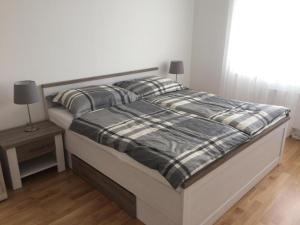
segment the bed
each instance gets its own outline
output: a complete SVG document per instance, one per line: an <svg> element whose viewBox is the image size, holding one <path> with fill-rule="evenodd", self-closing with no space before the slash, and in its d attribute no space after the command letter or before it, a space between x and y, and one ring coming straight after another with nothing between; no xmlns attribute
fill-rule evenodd
<svg viewBox="0 0 300 225"><path fill-rule="evenodd" d="M65 147L69 155L75 156L94 169L107 177L134 196L135 205L133 214L145 224L154 225L162 224L169 225L189 225L212 224L277 165L279 164L282 157L289 117L280 118L249 141L232 151L192 176L176 189L158 172L145 166L123 153L115 151L108 147L95 142L68 129L73 120L72 114L61 108L50 106L45 102L45 106L49 119L65 129ZM144 76L146 77L159 68L148 69L82 79L41 85L44 96L69 86L80 85L87 82L114 83L112 82Z"/></svg>

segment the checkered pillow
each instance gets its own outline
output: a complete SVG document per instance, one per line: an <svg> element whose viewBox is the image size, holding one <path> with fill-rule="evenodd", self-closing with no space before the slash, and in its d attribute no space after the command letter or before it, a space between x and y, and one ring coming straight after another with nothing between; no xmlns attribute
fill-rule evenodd
<svg viewBox="0 0 300 225"><path fill-rule="evenodd" d="M155 96L167 93L185 89L182 85L168 78L161 77L157 76L153 76L148 78L131 80L118 82L114 84L114 85L128 90L136 94L141 97L144 97Z"/></svg>
<svg viewBox="0 0 300 225"><path fill-rule="evenodd" d="M137 95L129 91L119 87L106 85L102 85L100 86L88 86L86 87L67 90L57 93L52 100L53 103L59 104L63 106L67 109L76 117L80 116L87 112L93 111L99 109L121 104L125 104L136 101L139 97Z"/></svg>

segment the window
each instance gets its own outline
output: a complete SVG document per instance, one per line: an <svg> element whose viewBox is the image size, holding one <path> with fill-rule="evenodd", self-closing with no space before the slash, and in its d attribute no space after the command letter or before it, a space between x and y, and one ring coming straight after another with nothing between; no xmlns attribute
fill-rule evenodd
<svg viewBox="0 0 300 225"><path fill-rule="evenodd" d="M285 85L296 85L300 86L300 0L235 0L234 5L229 40L227 60L231 73L250 78L257 79L270 83L279 83Z"/></svg>

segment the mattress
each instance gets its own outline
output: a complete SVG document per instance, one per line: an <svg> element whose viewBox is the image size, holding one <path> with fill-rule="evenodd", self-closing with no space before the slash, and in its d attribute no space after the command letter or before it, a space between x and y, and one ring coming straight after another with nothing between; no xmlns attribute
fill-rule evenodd
<svg viewBox="0 0 300 225"><path fill-rule="evenodd" d="M55 108L50 108L48 111L49 115L49 119L60 127L66 130L68 130L74 118L72 114L63 108L57 107L59 108L57 108L53 107Z"/></svg>
<svg viewBox="0 0 300 225"><path fill-rule="evenodd" d="M88 164L92 165L95 160L100 162L102 158L102 154L108 154L117 160L120 160L133 167L137 169L143 173L153 178L164 185L171 187L171 185L167 182L165 178L156 171L149 168L139 163L125 154L117 151L112 148L99 144L85 137L74 132L69 130L69 128L74 118L73 115L63 108L59 108L53 107L48 110L49 116L50 121L65 129L64 142L65 140L66 150L72 154L74 154L81 158L81 153L80 151L84 151L82 154L86 156L84 160ZM73 147L75 145L77 150Z"/></svg>

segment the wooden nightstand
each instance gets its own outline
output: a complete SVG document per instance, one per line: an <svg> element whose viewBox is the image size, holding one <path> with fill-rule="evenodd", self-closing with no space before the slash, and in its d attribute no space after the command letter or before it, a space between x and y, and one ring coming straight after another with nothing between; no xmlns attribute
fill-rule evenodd
<svg viewBox="0 0 300 225"><path fill-rule="evenodd" d="M57 166L58 172L65 171L65 165L63 143L62 135L64 130L53 123L49 121L42 121L34 125L40 129L34 132L24 132L24 126L15 128L0 132L0 145L4 154L4 160L6 161L8 173L10 178L11 184L14 190L18 189L22 187L22 181L21 179L46 169Z"/></svg>
<svg viewBox="0 0 300 225"><path fill-rule="evenodd" d="M1 162L0 163L0 201L1 201L7 198L6 186L4 180L2 171Z"/></svg>

